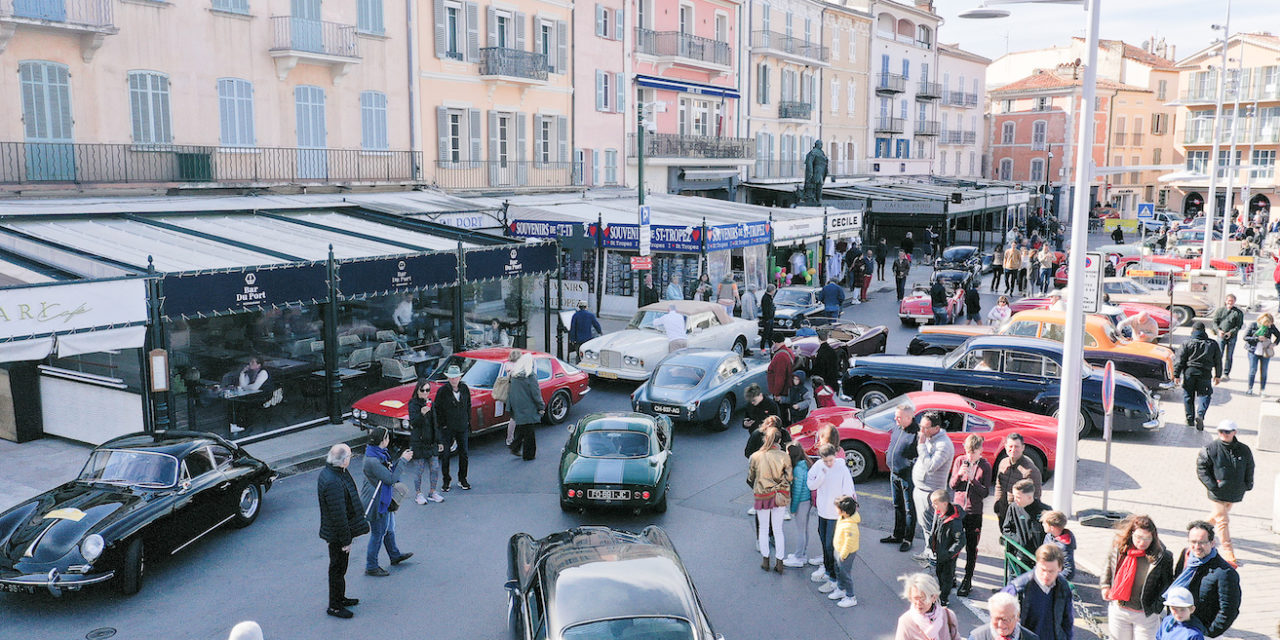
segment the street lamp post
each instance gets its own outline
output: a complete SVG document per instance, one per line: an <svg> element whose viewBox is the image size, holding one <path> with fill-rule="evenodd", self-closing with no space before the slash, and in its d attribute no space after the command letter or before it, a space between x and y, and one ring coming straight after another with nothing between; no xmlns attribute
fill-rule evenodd
<svg viewBox="0 0 1280 640"><path fill-rule="evenodd" d="M1071 213L1071 254L1068 264L1068 292L1065 300L1067 305L1063 346L1062 378L1059 398L1055 492L1055 505L1070 518L1074 512L1072 505L1076 474L1078 428L1081 422L1080 399L1083 380L1083 330L1085 320L1083 298L1085 254L1087 250L1087 233L1089 202L1089 185L1092 180L1095 106L1099 24L1101 0L1076 0L1059 4L1084 4L1088 14L1084 76L1081 88L1081 99L1073 199L1074 203ZM1051 0L987 0L981 8L960 13L960 17L1003 17L1009 15L1007 11L989 9L985 5L1029 2L1042 3Z"/></svg>
<svg viewBox="0 0 1280 640"><path fill-rule="evenodd" d="M1220 258L1227 259L1227 242L1234 212L1233 201L1233 194L1236 175L1240 170L1240 163L1237 158L1237 146L1238 142L1237 131L1239 125L1240 95L1243 88L1243 52L1237 56L1237 64L1234 87L1234 101L1229 133L1231 142L1228 153L1228 180L1225 192L1223 219L1224 220L1222 237L1219 247Z"/></svg>
<svg viewBox="0 0 1280 640"><path fill-rule="evenodd" d="M1220 147L1220 139L1219 128L1222 123L1222 110L1225 94L1227 57L1229 41L1229 29L1231 1L1227 0L1226 20L1223 25L1212 25L1215 30L1219 29L1223 32L1221 60L1217 90L1214 124L1212 130L1213 138L1209 163L1211 170L1209 174L1209 192L1206 204L1204 240L1202 245L1201 270L1211 269L1211 259L1213 224L1216 214L1216 199L1217 177L1221 168L1218 158Z"/></svg>
<svg viewBox="0 0 1280 640"><path fill-rule="evenodd" d="M1050 194L1050 169L1052 160L1054 155L1051 151L1051 146L1046 140L1046 160L1044 170L1044 197L1042 198L1043 208L1043 215L1050 216L1049 205L1053 198Z"/></svg>

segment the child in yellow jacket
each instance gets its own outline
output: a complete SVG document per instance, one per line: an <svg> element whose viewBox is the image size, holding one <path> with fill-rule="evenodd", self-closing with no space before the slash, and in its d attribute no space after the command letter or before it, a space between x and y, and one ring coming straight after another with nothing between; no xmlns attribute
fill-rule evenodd
<svg viewBox="0 0 1280 640"><path fill-rule="evenodd" d="M837 572L837 588L828 595L829 599L837 601L837 606L844 608L855 606L858 602L853 590L851 573L860 542L860 525L861 520L856 499L850 496L841 496L834 501L840 516L835 527L833 545L836 557Z"/></svg>

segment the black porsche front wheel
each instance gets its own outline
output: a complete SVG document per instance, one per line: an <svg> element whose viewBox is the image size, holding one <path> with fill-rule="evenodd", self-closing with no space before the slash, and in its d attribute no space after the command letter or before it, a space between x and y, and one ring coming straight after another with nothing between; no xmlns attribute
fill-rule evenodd
<svg viewBox="0 0 1280 640"><path fill-rule="evenodd" d="M145 552L143 539L139 537L130 542L125 552L120 571L117 578L119 591L125 595L133 595L139 592L142 585L145 569Z"/></svg>
<svg viewBox="0 0 1280 640"><path fill-rule="evenodd" d="M255 483L249 483L241 491L236 504L236 512L232 521L233 527L242 528L249 526L255 521L259 514L262 500L262 487Z"/></svg>

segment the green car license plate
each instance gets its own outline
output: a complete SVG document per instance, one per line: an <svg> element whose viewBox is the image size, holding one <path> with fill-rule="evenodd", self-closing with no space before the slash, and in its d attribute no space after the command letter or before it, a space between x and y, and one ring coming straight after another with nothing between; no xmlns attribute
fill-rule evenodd
<svg viewBox="0 0 1280 640"><path fill-rule="evenodd" d="M631 496L630 490L613 490L589 489L587 492L588 499L609 500L628 500Z"/></svg>

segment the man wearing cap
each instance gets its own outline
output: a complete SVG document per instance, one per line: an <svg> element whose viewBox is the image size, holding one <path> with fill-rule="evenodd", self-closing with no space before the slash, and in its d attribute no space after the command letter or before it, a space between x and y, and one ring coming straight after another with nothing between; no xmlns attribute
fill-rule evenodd
<svg viewBox="0 0 1280 640"><path fill-rule="evenodd" d="M571 317L569 332L569 352L576 354L581 345L598 335L602 334L601 326L595 316L588 309L588 303L581 299L578 303L578 311Z"/></svg>
<svg viewBox="0 0 1280 640"><path fill-rule="evenodd" d="M1164 602L1170 613L1162 621L1156 633L1156 640L1203 640L1206 629L1199 619L1192 615L1195 610L1193 597L1189 590L1183 587L1172 587L1165 593Z"/></svg>
<svg viewBox="0 0 1280 640"><path fill-rule="evenodd" d="M1217 425L1218 438L1209 442L1199 454L1197 461L1197 474L1214 506L1208 519L1214 526L1220 542L1220 552L1224 560L1234 565L1238 565L1234 552L1228 526L1229 512L1234 503L1242 501L1245 493L1253 489L1255 463L1250 448L1236 438L1237 426L1233 420L1224 419Z"/></svg>
<svg viewBox="0 0 1280 640"><path fill-rule="evenodd" d="M1234 567L1222 558L1215 547L1213 525L1204 521L1192 521L1187 528L1188 548L1181 553L1175 568L1176 577L1166 595L1179 586L1189 591L1193 598L1195 609L1192 614L1205 626L1207 637L1218 637L1229 629L1239 614L1241 599L1241 591L1238 573Z"/></svg>
<svg viewBox="0 0 1280 640"><path fill-rule="evenodd" d="M442 457L442 491L449 492L451 483L451 459L455 453L451 450L455 442L458 461L458 474L459 486L465 490L471 489L467 479L469 457L468 449L471 415L471 402L469 388L461 379L462 373L457 365L450 365L445 373L448 383L440 386L432 402L432 410L441 433Z"/></svg>

